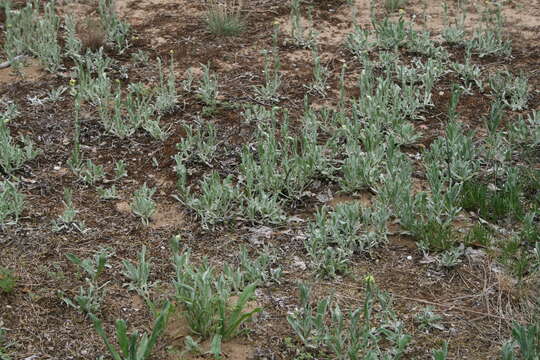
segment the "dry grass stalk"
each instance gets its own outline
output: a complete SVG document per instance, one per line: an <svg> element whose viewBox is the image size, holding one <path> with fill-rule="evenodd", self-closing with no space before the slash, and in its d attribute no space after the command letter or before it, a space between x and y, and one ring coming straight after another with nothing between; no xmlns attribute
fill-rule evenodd
<svg viewBox="0 0 540 360"><path fill-rule="evenodd" d="M77 25L77 34L82 43L84 49L90 49L94 51L105 45L106 39L106 32L101 22L97 19L92 18L88 18L83 22L79 22Z"/></svg>

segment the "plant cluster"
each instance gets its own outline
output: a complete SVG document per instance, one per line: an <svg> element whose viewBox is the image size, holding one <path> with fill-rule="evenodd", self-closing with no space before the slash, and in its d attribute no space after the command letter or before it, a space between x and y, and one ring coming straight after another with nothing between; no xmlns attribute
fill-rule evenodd
<svg viewBox="0 0 540 360"><path fill-rule="evenodd" d="M81 259L75 255L70 253L65 256L75 265L84 272L86 287L80 286L79 290L79 294L72 298L70 298L64 294L61 294L63 301L69 306L81 312L86 315L92 314L96 314L100 312L102 302L106 294L106 286L108 282L103 283L99 281L102 274L107 266L107 260L114 254L105 249L102 249L95 253L94 258Z"/></svg>
<svg viewBox="0 0 540 360"><path fill-rule="evenodd" d="M291 10L290 14L291 28L291 39L295 45L304 48L310 48L314 45L316 33L313 29L313 22L311 14L312 10L310 8L307 15L309 25L310 23L309 29L306 29L304 22L306 21L302 17L301 10L301 6L302 0L291 0Z"/></svg>
<svg viewBox="0 0 540 360"><path fill-rule="evenodd" d="M178 175L179 199L196 212L205 226L213 226L219 223L227 222L239 216L245 217L253 222L280 223L285 219L282 203L299 199L315 177L325 173L329 168L322 145L317 144L317 127L305 125L301 137L293 137L289 132L287 116L284 114L284 122L278 127L275 111L268 113L270 122L260 125L255 135L258 141L256 152L246 148L242 151L239 182L235 183L232 174L223 179L216 171L206 175L199 181L200 194L195 194L187 183L187 162L193 155L192 149L196 149L198 158L208 165L217 148L215 129L211 124L207 125L207 131L192 136L191 128L187 127L188 136L176 146L180 151L175 157L176 164L175 169ZM280 169L287 176L282 176L276 169Z"/></svg>
<svg viewBox="0 0 540 360"><path fill-rule="evenodd" d="M130 280L127 284L128 290L137 292L137 293L145 302L154 315L158 315L156 306L150 295L150 289L156 284L149 283L149 278L151 267L151 262L146 257L146 248L144 245L139 253L138 264L135 265L125 259L123 262L124 270L123 274Z"/></svg>
<svg viewBox="0 0 540 360"><path fill-rule="evenodd" d="M150 335L143 333L141 337L137 331L127 334L127 323L123 320L117 320L115 324L117 341L120 348L120 352L115 348L111 342L103 327L102 320L93 314L89 315L97 332L104 342L114 360L145 360L149 357L158 339L164 331L171 308L171 304L167 302L164 306L155 320Z"/></svg>
<svg viewBox="0 0 540 360"><path fill-rule="evenodd" d="M540 143L540 111L513 115L532 106L529 79L523 74L516 76L505 70L489 75L473 62L475 57L510 56L512 46L502 33L503 18L496 3L483 28L475 29L471 39L466 39L464 11L452 25L446 17L442 35L445 43L434 42L429 32L414 29L401 10L398 19L376 19L372 11L373 31L356 24L344 43L361 67L357 82L358 95L347 99L350 66L344 63L339 79L339 97L336 108L315 109L306 94L302 113L293 120L283 108L283 78L278 40L279 23L274 23L273 48L264 52L263 83L253 87L255 104L244 104L241 121L251 130L239 152L222 140L219 123L204 120L226 109L217 75L209 64L202 65L203 75L197 81L190 70L179 85L186 92L193 92L203 106L194 123L182 123L185 135L176 146L174 171L177 175L178 199L197 216L204 230L214 230L222 224L283 225L292 209L304 206L317 209L313 217L298 226L310 266L318 276L331 279L347 274L356 255L368 254L387 242L390 221L404 234L412 236L425 256L434 251L435 266L450 271L462 263L466 246L485 247L517 278L519 285L540 271L540 230L537 213L540 206L540 173L526 162L534 162ZM123 84L129 69L108 56L110 49L88 47L78 36L76 20L69 16L64 19L65 41L57 41L62 23L51 2L42 7L34 1L16 12L6 3L5 52L12 63L23 54L35 56L52 72L61 70L64 56L74 65L68 93L66 86L27 99L34 108L72 95L74 103L73 148L67 163L79 180L88 185L101 185L127 177L127 165L122 159L115 164L113 180L107 179L105 165L83 158L81 139L87 123L81 123L83 105L96 108L102 130L124 141L141 129L162 143L172 132L160 124L162 116L176 111L179 99L173 51L167 64L158 58L155 87L140 83ZM250 307L258 287L280 282L283 272L275 254L268 248L252 260L246 248L241 246L236 264L215 268L205 259L199 267L191 262L189 251L180 252L179 237L173 239L174 290L177 307L189 325L191 336L186 338L187 349L202 351L197 341L211 340L211 354L221 357L221 343L247 331L244 325L262 309ZM294 355L338 359L401 358L412 339L392 308L392 297L381 291L368 275L363 307L346 314L328 297L312 305L309 286L300 285L300 307L286 317L301 346ZM67 258L83 272L85 284L71 297L61 294L65 304L87 315L115 360L142 360L148 358L164 328L172 305L166 300L161 308L150 280L151 262L143 245L137 263L122 261L127 288L142 298L156 320L150 333L128 335L125 321L119 320L114 324L119 349L113 345L98 316L106 291L102 276L112 253L103 249L87 260L68 253ZM19 190L17 175L41 152L27 136L12 137L9 122L17 116L17 107L9 103L0 121L0 228L19 222L26 198ZM303 0L291 0L291 35L294 46L311 49L314 81L305 85L310 96L330 97L331 71L322 57L310 10L302 17ZM207 0L206 20L211 33L235 36L245 29L242 0ZM442 95L434 92L439 81L451 72L458 83L451 86L447 116L440 135L426 147L422 132L424 117ZM108 43L119 55L128 51L131 28L116 15L113 0L99 0L98 15ZM468 131L457 110L460 97L486 91L493 101L487 114L479 117L488 135ZM524 359L538 358L538 325L514 325L513 340L502 349L504 359L514 359L516 343ZM64 211L53 223L53 231L87 231L84 222L78 219L71 189L64 189ZM146 226L156 210L155 189L145 184L135 192L130 207ZM414 318L421 331L443 330L442 318L428 306ZM321 190L324 185L354 200L328 208ZM11 272L0 267L0 291L9 293L15 285ZM464 63L451 63L447 45L465 48ZM101 200L120 198L116 186L95 188ZM457 220L474 219L474 224L464 235L455 229ZM402 0L384 0L383 5L389 13L397 10L407 2ZM149 64L148 54L139 50L130 56L139 65ZM448 357L448 343L433 352L434 359ZM369 206L355 200L359 193L370 196Z"/></svg>
<svg viewBox="0 0 540 360"><path fill-rule="evenodd" d="M120 54L124 53L130 46L129 41L129 37L131 29L130 25L128 23L121 20L116 13L115 8L115 0L99 0L98 5L98 12L100 16L101 23L105 29L107 41L112 44L118 52Z"/></svg>
<svg viewBox="0 0 540 360"><path fill-rule="evenodd" d="M332 306L329 298L318 301L314 307L311 303L309 286L300 283L300 307L286 318L302 345L316 356L328 356L332 358L346 360L388 358L397 359L402 357L412 339L405 331L403 322L398 319L396 314L392 307L392 299L390 295L381 291L374 282L372 277L368 276L365 281L366 286L363 306L353 311L348 315L343 313L338 304ZM381 310L375 316L374 311L375 304L379 306ZM386 349L382 348L383 344Z"/></svg>
<svg viewBox="0 0 540 360"><path fill-rule="evenodd" d="M83 43L77 36L77 25L72 17L68 16L64 19L64 27L66 31L65 49L62 49L59 33L62 23L61 18L56 14L55 2L49 2L42 6L37 1L28 1L25 7L18 11L12 10L9 1L4 4L6 19L6 40L4 44L4 50L13 65L18 66L17 59L26 54L37 57L47 70L54 73L63 68L63 57L67 56L76 60L80 59L83 48ZM129 46L128 39L130 28L127 23L119 19L115 11L114 0L100 0L98 5L99 21L105 30L107 41L115 47L121 55ZM94 27L93 32L98 31Z"/></svg>
<svg viewBox="0 0 540 360"><path fill-rule="evenodd" d="M258 312L262 310L260 308L248 309L249 302L254 296L256 284L252 283L237 290L236 296L230 274L232 270L228 270L229 276L223 275L217 277L214 273L214 269L205 262L200 268L191 264L189 252L180 253L176 252L173 258L174 265L176 270L176 279L174 283L176 290L176 299L182 308L182 312L188 324L192 334L202 339L212 338L212 353L216 356L220 356L221 350L221 342L236 336L243 331L241 325L252 318ZM189 339L195 343L193 339Z"/></svg>
<svg viewBox="0 0 540 360"><path fill-rule="evenodd" d="M253 88L256 94L258 100L271 102L279 100L278 90L280 89L282 81L282 75L280 72L281 65L277 41L278 31L278 27L276 24L273 36L273 47L271 51L263 51L264 61L264 65L263 74L265 82L264 85L254 86Z"/></svg>
<svg viewBox="0 0 540 360"><path fill-rule="evenodd" d="M25 163L32 160L38 156L41 152L27 136L20 136L18 141L15 140L11 134L8 124L10 118L5 116L7 115L3 113L0 119L0 169L5 173L10 174L22 168Z"/></svg>
<svg viewBox="0 0 540 360"><path fill-rule="evenodd" d="M17 56L25 54L36 56L47 70L53 73L62 68L62 54L61 47L58 41L58 31L60 27L60 19L56 13L55 2L47 2L42 9L39 2L35 1L33 2L29 1L24 8L19 11L12 11L10 7L10 2L5 2L5 8L6 20L5 24L6 32L6 40L4 44L4 50L10 60L14 59Z"/></svg>
<svg viewBox="0 0 540 360"><path fill-rule="evenodd" d="M108 282L100 283L99 278L108 266L107 261L113 254L107 250L103 249L96 253L92 259L81 259L72 253L66 255L70 261L84 271L86 287L80 286L79 294L72 298L67 297L65 293L59 293L66 304L82 312L89 317L96 331L104 342L111 356L116 360L143 360L149 357L160 335L164 332L166 323L171 310L171 304L167 301L159 312L153 308L156 318L150 335L143 333L141 337L137 331L127 334L127 323L123 320L117 320L115 324L117 341L120 349L115 348L104 329L102 320L98 316L103 299L106 294L106 286ZM138 268L128 262L124 263L127 275L132 281L130 286L137 290L142 290L148 277L149 267L144 257L145 249L143 248L140 259L140 264Z"/></svg>
<svg viewBox="0 0 540 360"><path fill-rule="evenodd" d="M515 324L512 330L512 340L508 341L503 347L501 353L501 358L504 360L510 360L519 359L530 360L537 359L540 355L540 326L538 321L527 325ZM519 349L519 356L515 350L516 344Z"/></svg>
<svg viewBox="0 0 540 360"><path fill-rule="evenodd" d="M282 273L282 269L277 264L277 258L273 252L268 248L261 252L257 258L253 259L249 257L247 248L242 245L238 258L239 264L237 268L225 264L223 268L223 274L231 284L234 291L238 292L250 284L254 283L258 286L267 285L271 283L280 283Z"/></svg>
<svg viewBox="0 0 540 360"><path fill-rule="evenodd" d="M351 256L355 253L367 252L372 248L386 242L386 222L391 214L383 207L376 209L361 209L358 202L338 204L332 212L324 207L317 211L314 222L308 223L308 233L304 245L313 263L313 267L319 275L332 278L347 271Z"/></svg>

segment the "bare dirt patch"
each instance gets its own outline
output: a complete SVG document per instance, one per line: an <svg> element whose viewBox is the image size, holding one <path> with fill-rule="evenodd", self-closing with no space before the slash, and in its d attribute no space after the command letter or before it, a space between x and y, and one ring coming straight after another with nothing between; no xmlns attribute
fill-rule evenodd
<svg viewBox="0 0 540 360"><path fill-rule="evenodd" d="M19 74L15 71L13 67L9 67L0 69L0 83L5 84L12 84L22 79L30 82L38 80L45 75L42 67L38 60L34 59L23 60L25 64L21 67L21 73Z"/></svg>

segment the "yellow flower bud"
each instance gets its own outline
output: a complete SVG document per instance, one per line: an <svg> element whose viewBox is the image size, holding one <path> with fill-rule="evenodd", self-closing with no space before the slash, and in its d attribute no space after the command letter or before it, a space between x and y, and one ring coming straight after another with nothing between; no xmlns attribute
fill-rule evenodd
<svg viewBox="0 0 540 360"><path fill-rule="evenodd" d="M69 85L73 87L74 86L76 85L76 80L72 78L72 79L69 80Z"/></svg>
<svg viewBox="0 0 540 360"><path fill-rule="evenodd" d="M374 284L375 282L375 281L374 277L370 274L365 276L364 281L368 284Z"/></svg>

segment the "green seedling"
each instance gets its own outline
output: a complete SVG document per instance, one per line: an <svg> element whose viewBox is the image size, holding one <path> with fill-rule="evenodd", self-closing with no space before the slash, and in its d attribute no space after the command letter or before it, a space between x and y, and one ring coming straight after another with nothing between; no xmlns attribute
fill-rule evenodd
<svg viewBox="0 0 540 360"><path fill-rule="evenodd" d="M16 279L12 271L7 268L3 267L0 267L0 292L7 294L12 293L16 286Z"/></svg>
<svg viewBox="0 0 540 360"><path fill-rule="evenodd" d="M188 93L192 91L194 78L193 71L190 67L185 73L185 77L184 80L181 81L181 85L183 90Z"/></svg>
<svg viewBox="0 0 540 360"><path fill-rule="evenodd" d="M206 106L204 113L208 114L212 114L216 109L218 102L217 97L219 93L218 88L218 80L217 75L210 72L210 68L209 64L205 65L201 64L203 68L203 75L199 83L199 86L197 90L197 93Z"/></svg>
<svg viewBox="0 0 540 360"><path fill-rule="evenodd" d="M109 188L97 187L96 190L101 200L108 200L119 199L120 197L118 193L117 189L115 185L111 185L113 186Z"/></svg>
<svg viewBox="0 0 540 360"><path fill-rule="evenodd" d="M114 180L117 181L122 178L127 176L127 173L126 164L124 160L120 160L115 162L114 175L115 173Z"/></svg>
<svg viewBox="0 0 540 360"><path fill-rule="evenodd" d="M502 71L496 73L489 78L489 84L496 101L503 103L513 111L526 109L529 95L529 90L528 79L523 75L514 77L506 71Z"/></svg>
<svg viewBox="0 0 540 360"><path fill-rule="evenodd" d="M112 44L119 54L123 54L130 46L129 41L129 35L131 31L130 25L126 22L120 20L116 13L116 9L115 0L99 0L98 5L98 11L101 22L107 34L107 41Z"/></svg>
<svg viewBox="0 0 540 360"><path fill-rule="evenodd" d="M170 126L167 128L163 128L160 124L159 117L155 119L149 119L142 123L142 128L154 139L162 142L166 140L170 135Z"/></svg>
<svg viewBox="0 0 540 360"><path fill-rule="evenodd" d="M376 46L383 49L391 50L395 50L404 45L407 44L408 38L408 33L407 28L409 25L401 16L398 21L394 22L385 17L383 21L372 23L375 29L376 41Z"/></svg>
<svg viewBox="0 0 540 360"><path fill-rule="evenodd" d="M149 220L151 216L155 213L156 209L156 204L152 197L156 191L156 188L148 188L145 182L142 187L134 193L134 197L131 204L131 208L134 214L140 217L144 225L149 225Z"/></svg>
<svg viewBox="0 0 540 360"><path fill-rule="evenodd" d="M127 285L129 291L136 291L139 296L144 299L151 311L155 314L157 310L155 304L151 299L150 288L156 284L149 283L149 278L151 265L150 261L146 259L146 247L143 246L139 255L139 261L138 265L134 265L130 262L126 260L123 261L124 270L123 274L131 281Z"/></svg>
<svg viewBox="0 0 540 360"><path fill-rule="evenodd" d="M164 332L171 307L171 303L167 302L162 309L155 321L150 336L146 332L140 337L137 331L129 335L127 333L127 323L123 320L117 320L115 324L116 330L116 335L120 351L112 344L109 337L104 330L102 321L93 314L89 314L95 329L104 342L110 354L114 360L144 360L148 358L162 333Z"/></svg>
<svg viewBox="0 0 540 360"><path fill-rule="evenodd" d="M493 236L491 231L485 226L480 223L476 223L469 231L466 235L464 239L464 244L467 245L478 246L482 246L488 248L491 246L493 240Z"/></svg>
<svg viewBox="0 0 540 360"><path fill-rule="evenodd" d="M81 101L78 90L75 94L74 109L74 125L73 144L73 148L70 156L66 163L71 170L75 173L78 174L81 169L83 165L83 159L82 154L80 148L80 113Z"/></svg>
<svg viewBox="0 0 540 360"><path fill-rule="evenodd" d="M145 93L141 93L135 88L131 87L124 98L119 87L114 95L108 95L109 99L105 98L105 101L100 101L98 108L102 124L107 131L123 139L132 135L142 126L151 121L154 113L154 109L150 104L150 97Z"/></svg>
<svg viewBox="0 0 540 360"><path fill-rule="evenodd" d="M246 248L242 247L239 255L240 267L245 274L245 278L247 282L246 286L250 283L254 283L264 285L273 282L279 283L281 274L281 270L279 267L271 268L277 259L276 255L271 253L269 249L265 249L256 259L250 259Z"/></svg>
<svg viewBox="0 0 540 360"><path fill-rule="evenodd" d="M82 51L83 45L81 41L77 36L76 21L72 15L67 15L64 19L64 26L66 35L65 40L65 47L64 51L65 55L75 60L81 55Z"/></svg>
<svg viewBox="0 0 540 360"><path fill-rule="evenodd" d="M82 286L79 289L79 293L72 298L67 297L63 292L58 293L61 297L63 302L67 305L86 315L91 314L96 314L100 312L101 307L103 300L106 295L106 289L105 287L108 283L98 286L87 280L87 289Z"/></svg>
<svg viewBox="0 0 540 360"><path fill-rule="evenodd" d="M7 174L11 174L22 168L25 163L34 159L41 153L41 150L37 149L32 141L27 136L21 136L18 141L13 138L7 125L10 119L4 112L0 118L0 169Z"/></svg>
<svg viewBox="0 0 540 360"><path fill-rule="evenodd" d="M398 10L403 8L406 4L407 6L407 0L384 0L384 8L389 12L394 12Z"/></svg>
<svg viewBox="0 0 540 360"><path fill-rule="evenodd" d="M282 223L286 220L286 216L282 202L277 196L273 196L266 193L250 194L248 191L248 195L244 195L245 201L245 205L243 208L243 213L246 219L252 223L271 224L278 224Z"/></svg>
<svg viewBox="0 0 540 360"><path fill-rule="evenodd" d="M429 31L416 31L411 28L408 32L408 39L405 45L409 51L421 54L430 57L430 58L445 59L449 57L449 54L444 47L438 46L435 42L431 40L431 35Z"/></svg>
<svg viewBox="0 0 540 360"><path fill-rule="evenodd" d="M214 157L218 149L220 142L217 136L217 129L215 125L209 122L205 126L199 125L195 126L189 125L185 125L186 136L176 145L176 149L179 151L175 158L177 164L189 161L197 160L208 166L211 166Z"/></svg>
<svg viewBox="0 0 540 360"><path fill-rule="evenodd" d="M448 357L448 342L445 341L443 344L442 348L437 350L432 350L432 356L433 360L446 360Z"/></svg>
<svg viewBox="0 0 540 360"><path fill-rule="evenodd" d="M344 161L342 168L343 176L340 180L341 187L341 191L346 192L353 192L359 190L367 189L374 186L381 178L384 164L384 160L386 153L386 146L383 144L370 151L362 152L359 146L356 144L347 146L346 151L347 157Z"/></svg>
<svg viewBox="0 0 540 360"><path fill-rule="evenodd" d="M489 185L475 182L464 182L461 205L465 210L477 212L481 218L493 221L498 221L507 218L513 218L521 216L523 212L521 201L521 190L516 178L514 181L507 182L503 188L498 190L490 189Z"/></svg>
<svg viewBox="0 0 540 360"><path fill-rule="evenodd" d="M515 144L525 149L533 149L540 145L540 110L533 110L531 113L527 114L527 118L520 114L518 117L510 126L509 133L509 139L510 143Z"/></svg>
<svg viewBox="0 0 540 360"><path fill-rule="evenodd" d="M504 360L512 360L516 359L532 360L537 359L540 355L540 326L537 321L534 323L525 325L515 324L512 329L512 340L507 342L503 347L501 353L501 358ZM519 356L515 350L516 344L519 349Z"/></svg>
<svg viewBox="0 0 540 360"><path fill-rule="evenodd" d="M159 85L156 91L156 97L154 107L158 113L164 113L171 112L175 108L178 97L176 87L176 79L174 69L174 61L173 54L171 53L169 65L169 72L166 81L163 72L163 68L161 59L159 57L158 59Z"/></svg>
<svg viewBox="0 0 540 360"><path fill-rule="evenodd" d="M208 228L212 227L220 223L225 223L231 220L235 215L235 206L239 199L238 189L232 184L232 175L222 180L217 172L212 172L212 174L203 178L200 183L201 195L189 194L185 201L186 205L193 209L197 214L201 220L203 227Z"/></svg>
<svg viewBox="0 0 540 360"><path fill-rule="evenodd" d="M435 313L433 307L428 306L423 309L420 313L415 316L415 321L418 323L419 329L429 331L431 328L439 330L444 330L444 326L440 323L443 318L439 314Z"/></svg>
<svg viewBox="0 0 540 360"><path fill-rule="evenodd" d="M24 204L25 198L24 194L19 192L15 183L5 180L7 181L0 181L0 229L7 225L16 224L24 208Z"/></svg>
<svg viewBox="0 0 540 360"><path fill-rule="evenodd" d="M88 49L85 54L78 57L76 63L76 79L72 89L72 93L75 91L78 96L80 96L80 100L89 101L93 104L101 106L100 112L103 113L106 105L111 101L112 82L107 73L113 67L114 60L106 56L103 52L103 48L94 52ZM77 101L77 96L75 100Z"/></svg>
<svg viewBox="0 0 540 360"><path fill-rule="evenodd" d="M265 82L264 85L258 86L254 86L253 88L257 95L256 94L258 100L272 102L279 100L278 90L280 89L282 80L282 75L280 72L281 65L277 46L272 49L273 56L270 56L268 51L263 51L264 61L264 65L263 74Z"/></svg>
<svg viewBox="0 0 540 360"><path fill-rule="evenodd" d="M180 192L178 197L174 196L179 200L182 201L182 199L187 199L190 191L190 187L187 182L188 174L188 170L179 154L176 154L173 158L176 164L173 168L177 176L176 188Z"/></svg>
<svg viewBox="0 0 540 360"><path fill-rule="evenodd" d="M286 116L278 129L272 114L272 123L260 123L256 135L258 145L255 152L245 147L242 152L240 169L244 178L245 188L248 195L265 193L269 196L278 195L288 200L299 199L303 196L304 192L316 176L323 176L329 169L329 162L323 148L317 141L319 125L310 118L306 118L302 128L300 136L291 136L288 118ZM282 174L276 172L275 169L282 169Z"/></svg>
<svg viewBox="0 0 540 360"><path fill-rule="evenodd" d="M309 89L318 94L322 97L325 97L327 93L327 82L330 75L328 68L322 65L321 60L319 53L318 45L314 44L311 48L312 52L313 66L313 81L308 87Z"/></svg>
<svg viewBox="0 0 540 360"><path fill-rule="evenodd" d="M469 95L473 94L473 84L482 92L484 88L484 85L481 79L481 70L479 66L471 63L470 57L467 57L464 64L454 63L451 66L452 70L456 72L460 77L463 82L463 89L465 93Z"/></svg>
<svg viewBox="0 0 540 360"><path fill-rule="evenodd" d="M445 223L441 223L435 219L431 219L423 222L417 222L411 227L406 227L417 240L420 249L424 252L429 250L440 251L449 250L452 246L454 241L455 235L451 225Z"/></svg>
<svg viewBox="0 0 540 360"><path fill-rule="evenodd" d="M452 45L463 44L465 36L465 27L466 13L460 5L459 12L458 16L454 19L453 23L449 20L448 11L448 5L446 1L442 5L444 13L443 19L444 27L441 34L444 40L448 43Z"/></svg>
<svg viewBox="0 0 540 360"><path fill-rule="evenodd" d="M306 31L305 27L302 20L301 11L300 7L302 0L291 0L291 10L290 14L291 28L291 37L295 45L301 47L306 48L310 48L314 43L315 39L315 33L312 27L313 22L311 16L311 10L308 14L308 20L310 24L310 28Z"/></svg>
<svg viewBox="0 0 540 360"><path fill-rule="evenodd" d="M472 53L476 54L481 58L489 55L507 57L511 55L512 49L511 41L504 39L501 32L488 29L483 30L476 30L471 40L465 41L466 49Z"/></svg>
<svg viewBox="0 0 540 360"><path fill-rule="evenodd" d="M58 218L52 222L54 232L77 230L82 234L86 233L89 229L86 228L84 221L75 220L78 212L74 207L73 202L73 194L72 190L68 188L64 188L63 201L65 208L62 214Z"/></svg>
<svg viewBox="0 0 540 360"><path fill-rule="evenodd" d="M459 247L454 247L452 248L447 250L441 253L439 259L438 259L440 266L450 269L455 267L461 263L460 257L463 255L463 248Z"/></svg>
<svg viewBox="0 0 540 360"><path fill-rule="evenodd" d="M346 272L352 254L356 252L367 252L374 247L386 242L386 223L389 217L388 209L383 206L375 208L361 209L357 201L338 205L331 213L325 206L318 210L315 216L315 221L308 224L308 238L304 241L304 245L313 263L313 267L319 276L332 278Z"/></svg>
<svg viewBox="0 0 540 360"><path fill-rule="evenodd" d="M350 52L357 58L360 59L365 56L374 44L369 40L370 32L357 25L355 25L352 33L347 36L345 45Z"/></svg>
<svg viewBox="0 0 540 360"><path fill-rule="evenodd" d="M134 62L144 66L145 65L146 65L150 62L150 58L147 52L143 51L145 50L138 49L136 52L132 53L131 58Z"/></svg>
<svg viewBox="0 0 540 360"><path fill-rule="evenodd" d="M98 279L107 266L107 261L113 254L104 249L102 249L95 254L93 259L84 259L82 260L74 254L66 254L66 257L74 264L81 268L86 274L85 280L87 287L80 286L79 290L79 294L72 298L67 297L63 292L59 293L63 301L69 306L85 314L97 314L100 310L103 299L106 294L106 286L109 282L106 282L100 285Z"/></svg>
<svg viewBox="0 0 540 360"><path fill-rule="evenodd" d="M89 158L79 171L78 174L79 178L85 183L89 185L93 185L97 182L103 181L105 178L105 172L103 166L94 164Z"/></svg>
<svg viewBox="0 0 540 360"><path fill-rule="evenodd" d="M114 254L105 249L102 249L95 254L93 259L81 259L75 255L70 253L66 254L66 257L74 264L81 268L86 274L89 280L96 284L98 279L103 272L107 266L107 260Z"/></svg>

